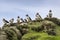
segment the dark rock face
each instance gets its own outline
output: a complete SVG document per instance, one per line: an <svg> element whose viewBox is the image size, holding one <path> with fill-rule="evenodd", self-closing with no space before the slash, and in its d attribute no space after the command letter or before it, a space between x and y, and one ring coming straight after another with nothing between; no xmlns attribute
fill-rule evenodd
<svg viewBox="0 0 60 40"><path fill-rule="evenodd" d="M12 25L14 26L11 25L7 26L6 24L6 27L3 28L3 31L0 30L0 36L1 34L0 39L2 40L6 39L4 40L21 40L22 36L27 33L29 28L27 27L29 26L23 25L25 26L21 25ZM4 26L5 26L5 25L4 25Z"/></svg>
<svg viewBox="0 0 60 40"><path fill-rule="evenodd" d="M52 35L56 36L56 32L53 30L49 31L47 31L48 35Z"/></svg>
<svg viewBox="0 0 60 40"><path fill-rule="evenodd" d="M6 33L4 31L0 31L0 40L8 40L7 37Z"/></svg>

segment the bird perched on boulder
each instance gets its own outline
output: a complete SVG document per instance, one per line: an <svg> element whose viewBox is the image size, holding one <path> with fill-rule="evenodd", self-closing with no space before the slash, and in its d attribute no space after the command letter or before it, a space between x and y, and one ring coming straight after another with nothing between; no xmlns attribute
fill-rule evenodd
<svg viewBox="0 0 60 40"><path fill-rule="evenodd" d="M18 15L17 19L17 23L20 23L20 17Z"/></svg>
<svg viewBox="0 0 60 40"><path fill-rule="evenodd" d="M3 18L3 20L4 24L9 23L8 21Z"/></svg>
<svg viewBox="0 0 60 40"><path fill-rule="evenodd" d="M32 20L27 13L26 18L27 22L33 21Z"/></svg>
<svg viewBox="0 0 60 40"><path fill-rule="evenodd" d="M10 23L13 23L14 22L14 18L13 17L10 21Z"/></svg>
<svg viewBox="0 0 60 40"><path fill-rule="evenodd" d="M40 13L36 13L36 18L34 18L38 21L42 20L42 17L38 14Z"/></svg>
<svg viewBox="0 0 60 40"><path fill-rule="evenodd" d="M21 18L20 21L22 23L25 21Z"/></svg>

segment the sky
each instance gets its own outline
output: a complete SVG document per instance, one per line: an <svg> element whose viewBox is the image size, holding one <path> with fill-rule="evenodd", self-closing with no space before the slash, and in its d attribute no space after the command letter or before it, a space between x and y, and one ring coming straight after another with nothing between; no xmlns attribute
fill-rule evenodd
<svg viewBox="0 0 60 40"><path fill-rule="evenodd" d="M2 19L4 18L9 21L11 18L14 18L15 22L17 20L17 16L21 16L20 17L25 19L26 18L25 15L28 14L33 20L35 18L35 14L38 12L41 16L42 18L46 17L46 16L49 12L49 10L52 10L53 17L55 17L60 18L60 14L59 16L60 12L60 0L0 0L0 27L2 27L3 23Z"/></svg>

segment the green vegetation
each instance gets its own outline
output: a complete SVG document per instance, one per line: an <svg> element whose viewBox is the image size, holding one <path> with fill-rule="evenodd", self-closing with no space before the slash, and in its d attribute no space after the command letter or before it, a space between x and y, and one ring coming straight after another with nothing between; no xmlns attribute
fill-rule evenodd
<svg viewBox="0 0 60 40"><path fill-rule="evenodd" d="M60 40L60 26L51 21L45 20L44 21L38 22L33 22L29 23L26 25L17 25L13 26L5 25L3 26L7 26L2 29L5 31L6 35L9 40ZM54 30L53 32L52 30L53 30ZM52 32L51 34L51 30ZM50 29L50 27L51 27L51 28ZM48 34L48 32L49 32L49 33ZM55 34L54 35L54 33L55 33Z"/></svg>
<svg viewBox="0 0 60 40"><path fill-rule="evenodd" d="M25 22L21 17L22 22L20 22L20 17L18 15L17 20L17 22L16 23L12 22L15 20L13 19L9 21L11 22L6 21L8 20L3 19L3 20L5 23L2 28L2 30L0 27L0 33L1 37L0 35L0 40L4 40L2 39L9 40L60 40L60 19L52 17L51 11L52 13L51 9L49 12L49 16L48 14L47 17L43 19L41 17L39 14L40 13L37 13L36 18L37 19L33 20L28 16L30 15L26 15L27 19L25 19Z"/></svg>

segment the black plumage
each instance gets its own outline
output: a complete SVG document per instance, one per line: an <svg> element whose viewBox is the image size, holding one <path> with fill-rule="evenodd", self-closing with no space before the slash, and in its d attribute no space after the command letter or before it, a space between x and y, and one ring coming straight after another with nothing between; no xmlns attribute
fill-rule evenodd
<svg viewBox="0 0 60 40"><path fill-rule="evenodd" d="M3 19L4 22L9 23L7 20Z"/></svg>

